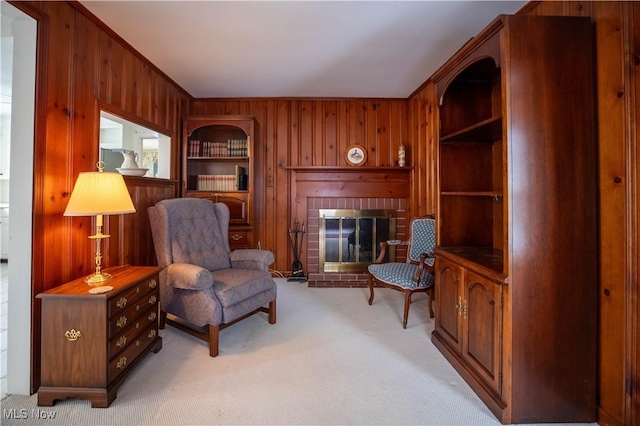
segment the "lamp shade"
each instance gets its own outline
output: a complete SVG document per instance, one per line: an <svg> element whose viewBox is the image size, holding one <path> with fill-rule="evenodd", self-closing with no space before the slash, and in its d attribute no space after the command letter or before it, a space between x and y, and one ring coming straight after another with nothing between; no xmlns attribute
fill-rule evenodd
<svg viewBox="0 0 640 426"><path fill-rule="evenodd" d="M82 172L78 176L69 201L65 210L64 216L90 216L132 213L136 211L123 178L119 173L107 172Z"/></svg>

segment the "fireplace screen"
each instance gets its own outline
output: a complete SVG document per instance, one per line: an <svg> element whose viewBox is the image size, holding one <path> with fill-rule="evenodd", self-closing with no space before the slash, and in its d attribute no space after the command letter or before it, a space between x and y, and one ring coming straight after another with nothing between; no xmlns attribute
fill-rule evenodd
<svg viewBox="0 0 640 426"><path fill-rule="evenodd" d="M395 228L396 212L392 210L343 210L321 209L319 213L319 266L320 272L363 272L367 270L367 266L375 261L379 254L379 242L395 238ZM395 249L392 245L386 252L385 261L395 257Z"/></svg>

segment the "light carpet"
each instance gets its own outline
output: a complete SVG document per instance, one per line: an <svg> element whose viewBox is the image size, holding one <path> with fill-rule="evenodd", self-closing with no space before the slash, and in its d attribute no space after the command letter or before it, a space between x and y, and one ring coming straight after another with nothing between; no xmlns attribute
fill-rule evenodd
<svg viewBox="0 0 640 426"><path fill-rule="evenodd" d="M434 323L429 317L426 295L416 295L411 307L407 329L402 330L401 319L403 299L401 293L387 289L377 289L373 306L368 306L368 288L310 288L305 284L278 279L277 324L269 325L265 314L255 315L220 332L220 356L212 359L204 342L167 326L161 333L164 348L157 354L150 353L119 389L117 398L108 409L91 408L88 401L73 399L59 401L52 407L37 407L37 396L9 396L2 401L2 425L278 425L414 424L431 425L499 425L498 421L432 344L430 338Z"/></svg>

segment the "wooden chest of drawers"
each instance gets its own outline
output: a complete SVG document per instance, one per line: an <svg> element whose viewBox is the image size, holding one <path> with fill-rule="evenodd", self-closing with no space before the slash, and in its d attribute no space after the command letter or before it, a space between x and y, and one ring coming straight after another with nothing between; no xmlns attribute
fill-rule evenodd
<svg viewBox="0 0 640 426"><path fill-rule="evenodd" d="M109 292L98 294L89 294L91 287L81 278L52 289L36 296L42 300L42 325L41 386L38 391L38 406L52 406L55 400L73 397L90 400L93 407L107 408L117 396L117 390L137 364L151 351L158 352L162 346L162 340L158 334L159 312L159 268L143 266L124 266L108 270L114 277L103 284L114 288Z"/></svg>

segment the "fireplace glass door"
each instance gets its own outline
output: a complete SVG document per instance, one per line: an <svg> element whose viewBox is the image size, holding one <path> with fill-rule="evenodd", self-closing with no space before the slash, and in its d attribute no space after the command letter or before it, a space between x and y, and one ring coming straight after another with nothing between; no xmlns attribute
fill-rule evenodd
<svg viewBox="0 0 640 426"><path fill-rule="evenodd" d="M363 272L367 270L367 266L375 261L379 254L379 243L388 240L395 238L395 222L396 212L391 210L328 210L324 209L319 211L320 220L319 227L319 264L320 272ZM385 256L385 262L395 257L394 247L390 247Z"/></svg>

